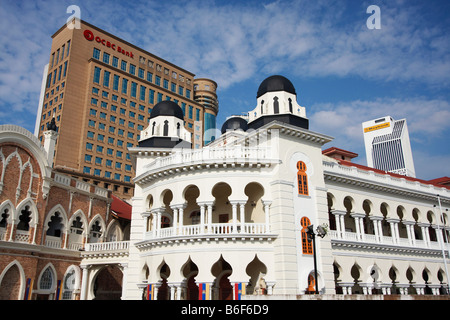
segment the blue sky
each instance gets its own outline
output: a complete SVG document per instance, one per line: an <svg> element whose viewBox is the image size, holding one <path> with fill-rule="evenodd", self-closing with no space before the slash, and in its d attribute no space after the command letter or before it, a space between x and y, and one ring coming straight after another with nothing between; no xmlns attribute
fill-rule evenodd
<svg viewBox="0 0 450 320"><path fill-rule="evenodd" d="M355 162L366 164L361 122L389 115L396 119L407 118L417 176L423 180L450 175L450 146L448 137L450 133L450 0L411 1L394 0L386 1L323 1L195 1L125 1L121 0L57 1L14 1L0 0L0 26L3 33L0 39L0 124L17 124L33 132L44 65L48 62L51 44L51 35L64 25L70 14L66 12L68 5L80 6L82 19L120 37L202 77L214 79L219 85L220 110L217 124L219 128L228 116L247 112L255 107L257 87L267 76L280 73L290 79L296 88L298 103L306 108L311 130L332 136L336 139L324 147L336 146L360 154ZM381 30L367 29L366 22L370 15L365 12L370 5L379 5L381 14Z"/></svg>

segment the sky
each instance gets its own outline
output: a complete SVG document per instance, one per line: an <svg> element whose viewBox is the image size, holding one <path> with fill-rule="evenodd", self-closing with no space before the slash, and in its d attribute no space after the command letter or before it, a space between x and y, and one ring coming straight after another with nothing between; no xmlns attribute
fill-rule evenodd
<svg viewBox="0 0 450 320"><path fill-rule="evenodd" d="M219 129L228 116L247 113L256 107L256 93L261 81L272 75L279 74L288 78L296 88L298 104L305 107L311 130L334 137L324 148L337 147L360 154L353 162L366 165L362 126L362 122L386 116L407 120L417 177L426 180L450 175L450 124L450 0L415 1L411 0L368 1L350 0L289 1L285 0L218 1L198 0L158 1L90 0L86 1L64 0L35 1L29 0L0 0L0 76L0 124L15 124L34 132L44 66L49 62L51 37L72 15L67 9L71 5L79 6L82 19L195 74L197 78L204 77L215 80L218 84L219 110L217 125ZM371 4L379 7L380 29L368 28L367 21L373 22L373 11L366 12Z"/></svg>

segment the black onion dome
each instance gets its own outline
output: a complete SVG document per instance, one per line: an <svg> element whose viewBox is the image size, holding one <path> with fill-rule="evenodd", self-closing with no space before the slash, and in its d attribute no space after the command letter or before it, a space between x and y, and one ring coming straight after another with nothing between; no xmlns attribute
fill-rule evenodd
<svg viewBox="0 0 450 320"><path fill-rule="evenodd" d="M184 120L184 117L182 109L178 106L175 102L166 100L168 101L162 101L156 104L152 110L150 117L150 119L154 118L158 116L173 116L182 120Z"/></svg>
<svg viewBox="0 0 450 320"><path fill-rule="evenodd" d="M240 117L232 117L227 120L226 120L221 129L222 134L229 130L234 130L232 131L238 130L247 131L248 129L248 124L246 120Z"/></svg>
<svg viewBox="0 0 450 320"><path fill-rule="evenodd" d="M294 87L290 80L282 76L278 75L274 75L267 78L263 81L259 87L257 94L257 98L268 92L281 91L285 91L293 94L297 94Z"/></svg>

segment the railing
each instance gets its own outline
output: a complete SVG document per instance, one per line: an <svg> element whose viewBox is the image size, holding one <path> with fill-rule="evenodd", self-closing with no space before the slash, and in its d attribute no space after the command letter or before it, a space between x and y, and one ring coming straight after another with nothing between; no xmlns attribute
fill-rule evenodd
<svg viewBox="0 0 450 320"><path fill-rule="evenodd" d="M124 251L129 249L129 241L116 241L114 242L90 243L85 244L85 251L89 252L106 251L111 251L109 252L118 251Z"/></svg>
<svg viewBox="0 0 450 320"><path fill-rule="evenodd" d="M355 242L366 243L375 244L373 243L379 244L399 246L406 247L423 248L432 249L441 249L439 242L435 241L431 241L427 244L426 240L419 240L417 239L411 240L407 238L400 238L395 241L394 237L386 236L377 237L372 234L357 235L359 234L352 232L344 232L343 236L339 235L338 231L334 230L330 230L329 234L332 240L338 240Z"/></svg>
<svg viewBox="0 0 450 320"><path fill-rule="evenodd" d="M166 157L158 158L144 168L148 170L179 164L189 164L197 162L208 162L216 160L225 161L228 159L232 159L241 162L255 160L270 160L271 152L270 148L235 146L214 149L216 148L205 148L198 150L186 150L178 152Z"/></svg>
<svg viewBox="0 0 450 320"><path fill-rule="evenodd" d="M45 242L45 246L47 247L54 248L61 248L61 244L62 244L61 238L57 237L46 236Z"/></svg>
<svg viewBox="0 0 450 320"><path fill-rule="evenodd" d="M246 223L242 224L238 223L234 232L232 223L214 223L208 226L207 224L203 225L198 224L196 225L187 225L183 226L162 228L158 230L149 231L145 233L145 240L149 240L174 237L190 237L200 235L261 235L270 233L265 223Z"/></svg>

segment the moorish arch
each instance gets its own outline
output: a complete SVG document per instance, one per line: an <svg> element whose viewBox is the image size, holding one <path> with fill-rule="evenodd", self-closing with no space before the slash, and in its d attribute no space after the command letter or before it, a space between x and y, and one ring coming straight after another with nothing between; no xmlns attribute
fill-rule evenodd
<svg viewBox="0 0 450 320"><path fill-rule="evenodd" d="M25 283L25 274L23 268L20 263L16 260L7 265L3 271L0 275L0 300L20 300L24 297Z"/></svg>

